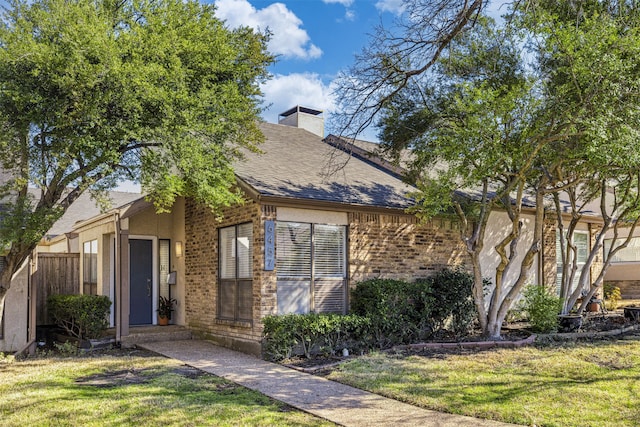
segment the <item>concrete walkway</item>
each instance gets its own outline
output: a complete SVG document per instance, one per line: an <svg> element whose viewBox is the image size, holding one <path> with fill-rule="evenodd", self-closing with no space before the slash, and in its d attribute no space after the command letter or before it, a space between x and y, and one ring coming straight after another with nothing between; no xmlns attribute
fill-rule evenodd
<svg viewBox="0 0 640 427"><path fill-rule="evenodd" d="M189 365L254 390L299 409L347 427L384 426L458 427L463 426L507 426L507 424L426 410L335 382L262 360L249 355L224 348L205 341L189 340L187 341L169 341L139 344L144 348L171 358L179 360Z"/></svg>

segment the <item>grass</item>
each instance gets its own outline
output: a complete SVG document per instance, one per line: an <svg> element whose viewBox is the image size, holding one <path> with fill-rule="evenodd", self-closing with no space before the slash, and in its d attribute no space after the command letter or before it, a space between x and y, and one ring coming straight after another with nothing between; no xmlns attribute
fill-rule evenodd
<svg viewBox="0 0 640 427"><path fill-rule="evenodd" d="M329 374L328 378L382 395L434 410L526 425L547 426L640 426L640 341L619 341L567 345L543 348L504 349L464 354L433 354L429 356L410 356L376 353L345 363Z"/></svg>
<svg viewBox="0 0 640 427"><path fill-rule="evenodd" d="M168 359L136 351L127 353L111 352L97 356L36 358L18 362L9 357L0 357L0 425L5 426L105 426L138 425L196 426L205 425L228 426L330 426L334 425L258 393Z"/></svg>

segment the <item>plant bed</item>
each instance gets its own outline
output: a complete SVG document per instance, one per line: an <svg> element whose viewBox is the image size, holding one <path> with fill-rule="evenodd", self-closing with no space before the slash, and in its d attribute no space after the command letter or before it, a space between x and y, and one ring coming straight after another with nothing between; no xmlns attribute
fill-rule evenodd
<svg viewBox="0 0 640 427"><path fill-rule="evenodd" d="M583 323L583 317L577 314L573 315L574 314L568 314L564 315L559 315L559 332L573 332L578 331L582 327Z"/></svg>
<svg viewBox="0 0 640 427"><path fill-rule="evenodd" d="M640 307L630 306L625 306L627 307L623 307L623 310L625 319L628 319L634 322L639 322L640 320Z"/></svg>
<svg viewBox="0 0 640 427"><path fill-rule="evenodd" d="M111 336L106 336L94 339L79 339L76 337L71 336L60 333L56 334L56 341L63 344L69 342L75 344L79 350L87 351L110 348L115 344L115 337Z"/></svg>

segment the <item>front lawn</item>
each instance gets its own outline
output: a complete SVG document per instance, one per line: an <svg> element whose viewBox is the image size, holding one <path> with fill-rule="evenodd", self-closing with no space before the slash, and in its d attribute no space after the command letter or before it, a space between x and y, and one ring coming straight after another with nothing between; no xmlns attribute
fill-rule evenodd
<svg viewBox="0 0 640 427"><path fill-rule="evenodd" d="M202 426L206 425L225 426L330 426L334 425L252 391L219 378L171 360L140 351L113 351L102 355L66 358L53 357L30 359L19 362L0 356L0 422L1 426L115 426L128 425L151 426Z"/></svg>
<svg viewBox="0 0 640 427"><path fill-rule="evenodd" d="M505 349L454 354L438 353L415 355L371 354L343 364L329 374L329 378L356 387L430 409L526 425L547 426L640 426L640 341L605 341L540 348Z"/></svg>

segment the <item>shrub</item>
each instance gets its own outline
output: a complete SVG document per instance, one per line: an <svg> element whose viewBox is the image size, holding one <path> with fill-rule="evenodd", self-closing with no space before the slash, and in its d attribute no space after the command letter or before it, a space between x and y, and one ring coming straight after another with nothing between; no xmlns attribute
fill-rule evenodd
<svg viewBox="0 0 640 427"><path fill-rule="evenodd" d="M431 321L431 313L434 303L434 298L427 282L409 283L404 281L387 279L371 279L357 284L356 288L352 292L351 305L352 313L367 317L370 322L370 332L375 343L380 348L386 348L398 344L408 343L431 336L433 329Z"/></svg>
<svg viewBox="0 0 640 427"><path fill-rule="evenodd" d="M527 312L532 328L535 332L540 332L545 333L558 331L558 316L562 308L562 299L557 296L549 289L543 286L530 285L525 288L523 295L524 299L522 305L523 309Z"/></svg>
<svg viewBox="0 0 640 427"><path fill-rule="evenodd" d="M472 293L474 280L472 275L465 271L459 268L453 269L445 269L428 278L423 280L427 282L434 299L437 303L433 305L431 314L435 332L442 332L444 329L448 329L458 337L466 335L472 327L474 322L477 318L477 313Z"/></svg>
<svg viewBox="0 0 640 427"><path fill-rule="evenodd" d="M82 339L87 339L98 338L108 325L107 318L111 304L111 302L108 297L95 295L51 295L48 299L48 311L57 325L65 329L69 335Z"/></svg>
<svg viewBox="0 0 640 427"><path fill-rule="evenodd" d="M620 288L610 283L605 282L603 286L604 296L607 310L613 310L617 309L617 305L621 298L621 293Z"/></svg>
<svg viewBox="0 0 640 427"><path fill-rule="evenodd" d="M298 351L309 359L314 353L334 354L343 348L358 349L362 342L367 342L367 336L369 323L368 319L355 315L321 314L311 313L307 314L293 314L268 316L263 319L263 352L266 359L276 361L291 357Z"/></svg>

